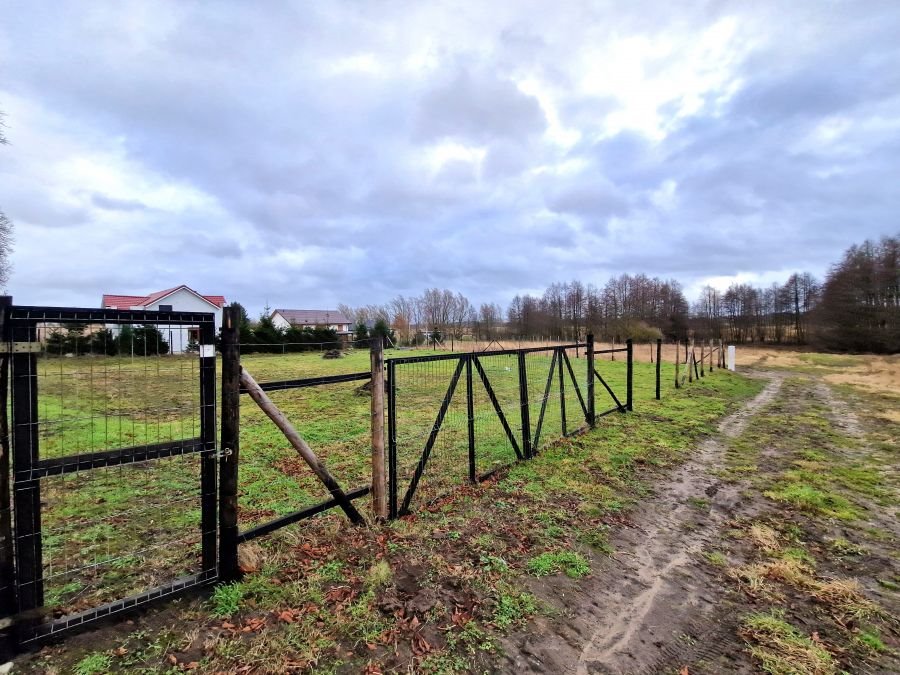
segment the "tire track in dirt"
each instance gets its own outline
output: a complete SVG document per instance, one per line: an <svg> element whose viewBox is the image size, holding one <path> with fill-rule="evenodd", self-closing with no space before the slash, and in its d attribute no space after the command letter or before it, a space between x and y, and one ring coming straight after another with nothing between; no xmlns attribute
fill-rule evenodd
<svg viewBox="0 0 900 675"><path fill-rule="evenodd" d="M578 659L577 674L584 675L593 672L640 672L655 661L659 649L674 635L686 634L682 628L695 621L699 606L706 604L700 598L711 590L693 587L680 578L684 569L694 564L706 545L716 537L723 522L732 515L740 500L738 486L724 484L710 474L719 464L726 449L718 436L702 443L694 459L679 469L653 499L642 505L634 515L635 528L644 532L645 542L636 552L637 566L633 571L643 588L637 592L618 593L606 604L607 616L602 618ZM719 424L719 433L726 438L736 437L742 432L756 412L776 398L784 377L770 374L766 387L751 402ZM712 501L706 522L697 522L697 508L686 500L703 494ZM662 637L661 632L668 634L661 645L647 639L651 636Z"/></svg>
<svg viewBox="0 0 900 675"><path fill-rule="evenodd" d="M712 473L721 466L725 450L724 440L741 434L756 413L777 396L785 375L768 371L759 375L769 380L761 393L718 425L719 434L702 442L692 460L675 470L672 476L630 514L629 524L614 534L611 542L617 554L595 565L596 573L581 589L556 588L560 613L566 615L563 626L542 625L511 648L505 671L518 673L559 672L591 674L670 672L682 655L701 656L709 662L728 662L730 672L739 667L727 655L742 650L722 604L723 592L705 563L699 559L704 549L715 541L724 523L737 513L752 513L756 506L743 500L740 486L719 481Z"/></svg>

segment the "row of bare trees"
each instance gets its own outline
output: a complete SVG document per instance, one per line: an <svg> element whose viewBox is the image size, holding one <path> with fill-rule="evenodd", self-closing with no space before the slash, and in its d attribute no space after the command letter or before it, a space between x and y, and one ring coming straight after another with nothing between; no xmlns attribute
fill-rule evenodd
<svg viewBox="0 0 900 675"><path fill-rule="evenodd" d="M723 293L710 286L704 287L698 300L694 305L692 325L694 335L699 338L723 339L737 343L755 342L790 343L804 344L809 340L810 322L821 292L821 284L809 273L793 273L784 284L773 284L765 289L747 284L734 283Z"/></svg>
<svg viewBox="0 0 900 675"><path fill-rule="evenodd" d="M550 284L541 295L516 295L506 310L493 302L476 306L462 294L434 287L415 297L398 296L387 304L352 308L341 306L341 310L358 322L383 320L393 327L400 341L407 344L433 336L459 339L467 335L483 340L507 338L575 340L592 331L599 340L650 339L661 337L668 339L722 339L734 343L815 344L832 349L900 351L900 236L851 247L822 283L809 273L793 273L784 283L761 287L736 282L723 292L707 285L691 308L678 281L625 273L610 279L602 287L577 281Z"/></svg>
<svg viewBox="0 0 900 675"><path fill-rule="evenodd" d="M587 332L593 331L599 339L649 338L659 336L686 337L688 325L688 304L678 283L640 275L632 276L626 274L612 279L602 288L576 281L551 284L542 295L517 295L506 311L497 303L483 303L476 307L465 295L445 289L432 288L415 297L398 296L386 304L352 308L341 304L340 311L358 323L384 320L390 324L401 342L410 344L424 335L459 339L466 335L485 340L514 337L528 339L544 338L583 339Z"/></svg>
<svg viewBox="0 0 900 675"><path fill-rule="evenodd" d="M419 296L409 296L399 295L389 302L381 305L370 305L354 308L339 304L340 311L356 323L368 323L383 320L394 329L396 337L404 344L411 344L417 340L422 341L425 335L438 338L451 337L459 339L478 323L480 313L464 295L447 289L430 288L426 290ZM490 305L482 305L482 311Z"/></svg>
<svg viewBox="0 0 900 675"><path fill-rule="evenodd" d="M643 274L633 275L624 274L609 280L602 288L577 281L551 284L540 296L526 295L514 297L508 309L508 331L515 335L526 337L557 336L566 339L583 338L587 332L593 332L598 339L623 340L628 337L639 339L648 339L665 335L673 338L686 336L688 325L688 304L678 281L647 277Z"/></svg>

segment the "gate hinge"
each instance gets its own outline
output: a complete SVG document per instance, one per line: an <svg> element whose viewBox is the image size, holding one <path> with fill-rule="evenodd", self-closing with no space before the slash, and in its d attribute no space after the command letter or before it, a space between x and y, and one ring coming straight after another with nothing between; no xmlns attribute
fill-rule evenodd
<svg viewBox="0 0 900 675"><path fill-rule="evenodd" d="M40 353L42 350L42 344L39 342L2 342L0 345L0 354L13 354L36 353Z"/></svg>
<svg viewBox="0 0 900 675"><path fill-rule="evenodd" d="M217 450L213 456L214 458L219 459L233 455L233 450L230 448L217 449Z"/></svg>

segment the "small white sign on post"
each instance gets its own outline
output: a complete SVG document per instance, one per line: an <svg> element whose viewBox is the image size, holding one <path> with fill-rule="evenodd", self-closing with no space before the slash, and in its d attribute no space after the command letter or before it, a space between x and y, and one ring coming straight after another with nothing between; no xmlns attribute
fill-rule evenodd
<svg viewBox="0 0 900 675"><path fill-rule="evenodd" d="M734 345L729 345L727 351L727 369L731 371L735 371L735 357L736 349Z"/></svg>

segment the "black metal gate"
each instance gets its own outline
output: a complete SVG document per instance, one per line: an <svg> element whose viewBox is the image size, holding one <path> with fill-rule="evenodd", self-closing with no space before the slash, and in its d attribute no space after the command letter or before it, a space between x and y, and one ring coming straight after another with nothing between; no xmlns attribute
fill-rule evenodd
<svg viewBox="0 0 900 675"><path fill-rule="evenodd" d="M3 311L3 337L10 368L12 533L1 533L7 582L6 599L13 603L16 640L23 645L215 579L217 573L215 354L215 326L213 313L8 306Z"/></svg>

